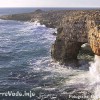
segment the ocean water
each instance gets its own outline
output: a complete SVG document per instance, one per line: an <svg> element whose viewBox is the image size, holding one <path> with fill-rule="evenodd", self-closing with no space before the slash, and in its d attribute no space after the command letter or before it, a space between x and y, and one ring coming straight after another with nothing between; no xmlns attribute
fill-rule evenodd
<svg viewBox="0 0 100 100"><path fill-rule="evenodd" d="M6 20L0 20L0 100L80 100L92 100L93 98L91 97L93 93L95 95L96 92L94 92L95 88L97 85L96 81L92 82L93 78L92 80L91 74L88 70L89 66L85 64L77 69L72 69L69 65L68 67L61 65L59 65L59 63L53 61L50 55L51 55L50 52L51 46L54 42L56 38L56 36L52 35L56 30L57 29L47 28L46 29L45 25L40 25L40 23L34 22L25 22ZM25 96L8 96L2 95L2 94L10 92L11 93L15 93L19 92L25 94L25 92L30 93L30 91L35 94L33 96L29 95ZM6 11L2 12L4 11L1 9L0 10L1 15L5 14L9 14L5 13ZM16 12L19 12L19 9L16 9ZM25 11L30 13L30 10ZM20 12L21 13L24 10L20 11ZM13 12L8 13L11 14Z"/></svg>
<svg viewBox="0 0 100 100"><path fill-rule="evenodd" d="M4 15L15 14L24 13L33 12L38 9L45 10L43 11L56 10L83 10L96 9L100 9L98 8L60 8L54 7L56 8L44 7L37 7L39 8L33 7L35 8L0 8L0 15Z"/></svg>
<svg viewBox="0 0 100 100"><path fill-rule="evenodd" d="M38 9L45 10L43 11L54 10L63 10L67 9L65 10L72 9L76 9L74 8L55 8L43 7L45 8L41 7L37 8L33 7L35 8L0 8L0 15L4 15L15 14L24 13L33 12ZM78 9L78 8L77 7L77 9Z"/></svg>

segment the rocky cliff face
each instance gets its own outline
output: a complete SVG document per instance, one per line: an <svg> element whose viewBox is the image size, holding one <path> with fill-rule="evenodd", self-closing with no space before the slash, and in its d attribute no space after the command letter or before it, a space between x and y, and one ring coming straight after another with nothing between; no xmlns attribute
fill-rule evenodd
<svg viewBox="0 0 100 100"><path fill-rule="evenodd" d="M100 16L98 15L93 18L90 18L92 19L88 21L88 28L89 32L88 30L89 35L88 33L88 39L91 47L93 51L96 55L100 56ZM94 20L94 18L95 18L95 19Z"/></svg>
<svg viewBox="0 0 100 100"><path fill-rule="evenodd" d="M94 51L94 45L93 48L91 44L91 46L94 52L94 53L99 54L100 54L100 35L100 16L100 10L83 10L75 11L70 10L52 11L44 11L38 10L32 13L26 14L18 14L6 16L1 16L0 18L3 19L8 20L13 20L30 21L34 21L38 20L41 24L45 24L48 27L56 27L57 29L57 36L55 42L52 46L51 51L51 55L54 60L63 63L68 64L66 63L73 62L77 62L77 56L81 47L82 44L87 43L89 42L90 44L95 43L97 44L99 49L98 48L98 51L96 46ZM97 34L95 38L92 38L93 34L94 35ZM96 42L94 41L93 43L92 39L95 40L96 40Z"/></svg>
<svg viewBox="0 0 100 100"><path fill-rule="evenodd" d="M81 45L85 43L96 44L98 45L97 47L91 46L93 51L98 55L100 54L100 31L98 30L100 26L100 18L99 14L100 12L98 11L89 11L91 12L85 11L75 11L74 13L73 11L71 16L65 15L63 19L62 18L61 28L62 26L62 31L58 34L55 42L52 47L52 56L55 60L60 62L63 63L68 64L68 62L75 63L77 62L77 56L81 48ZM96 34L96 36L93 40L93 36L91 37L90 35L92 34ZM95 41L92 43L91 42L91 41ZM93 23L90 23L91 22ZM93 24L94 23L96 24ZM94 50L95 49L97 50Z"/></svg>

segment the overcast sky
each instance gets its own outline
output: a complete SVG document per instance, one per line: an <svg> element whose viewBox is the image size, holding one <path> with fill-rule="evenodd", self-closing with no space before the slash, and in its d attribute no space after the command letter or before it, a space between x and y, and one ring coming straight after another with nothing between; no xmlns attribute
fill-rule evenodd
<svg viewBox="0 0 100 100"><path fill-rule="evenodd" d="M100 0L0 0L0 7L100 7Z"/></svg>

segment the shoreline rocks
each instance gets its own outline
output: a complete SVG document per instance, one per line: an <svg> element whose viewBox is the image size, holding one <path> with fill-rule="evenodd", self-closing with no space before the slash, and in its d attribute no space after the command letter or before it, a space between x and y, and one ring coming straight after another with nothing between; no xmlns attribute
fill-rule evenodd
<svg viewBox="0 0 100 100"><path fill-rule="evenodd" d="M92 37L90 36L92 33L95 34L100 34L100 9L95 9L93 10L64 10L52 11L48 11L36 10L36 11L31 13L17 14L12 15L0 16L0 19L9 20L29 21L31 21L33 22L38 20L40 23L46 25L48 27L53 28L57 28L56 40L52 46L51 51L51 55L54 60L57 61L61 62L62 64L66 64L66 65L70 63L77 63L77 57L81 48L81 45L85 43L89 43L92 44L91 41L92 41ZM96 51L98 49L95 47L96 50L93 49L95 48L90 45L93 51ZM100 36L98 35L96 37L100 43ZM93 52L100 55L100 50L97 52L99 53ZM94 29L96 31L91 31ZM92 25L95 23L95 26ZM99 48L100 46L97 48ZM94 42L95 44L95 41Z"/></svg>

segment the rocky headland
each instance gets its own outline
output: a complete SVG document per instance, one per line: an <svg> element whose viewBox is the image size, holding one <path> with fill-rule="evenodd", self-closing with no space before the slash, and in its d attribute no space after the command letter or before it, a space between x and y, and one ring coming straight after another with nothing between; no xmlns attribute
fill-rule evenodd
<svg viewBox="0 0 100 100"><path fill-rule="evenodd" d="M100 56L100 9L90 10L69 10L47 11L43 11L38 9L34 12L30 13L17 14L11 15L0 16L0 19L9 20L27 21L32 21L30 22L38 21L42 24L44 24L48 27L53 28L57 28L57 32L56 39L53 45L52 44L51 53L52 58L56 61L58 61L63 64L73 63L77 63L77 57L81 48L82 44L87 43L91 44L90 46L94 49L92 49L94 53ZM95 41L96 39L96 43Z"/></svg>

